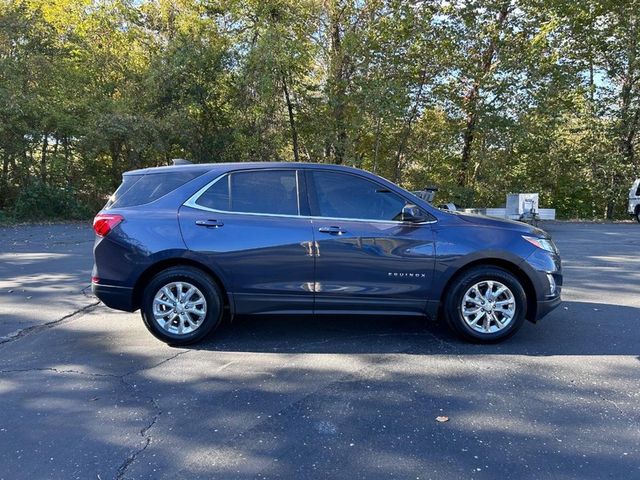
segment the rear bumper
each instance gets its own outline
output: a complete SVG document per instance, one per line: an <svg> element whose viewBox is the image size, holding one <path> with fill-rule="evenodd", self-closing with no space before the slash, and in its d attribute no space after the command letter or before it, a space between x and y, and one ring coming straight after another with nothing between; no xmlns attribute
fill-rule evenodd
<svg viewBox="0 0 640 480"><path fill-rule="evenodd" d="M534 321L537 321L541 319L549 313L560 305L562 300L560 295L558 295L554 298L537 301L536 316Z"/></svg>
<svg viewBox="0 0 640 480"><path fill-rule="evenodd" d="M114 309L132 312L138 309L134 306L133 297L133 288L98 284L96 283L92 283L92 291L95 296L107 306Z"/></svg>

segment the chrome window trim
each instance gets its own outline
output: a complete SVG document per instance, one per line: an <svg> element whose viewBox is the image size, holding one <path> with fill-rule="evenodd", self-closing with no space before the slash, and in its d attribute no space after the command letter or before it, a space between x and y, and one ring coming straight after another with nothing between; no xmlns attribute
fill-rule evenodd
<svg viewBox="0 0 640 480"><path fill-rule="evenodd" d="M356 218L330 217L299 215L279 214L244 212L227 211L214 209L198 205L196 202L200 196L216 183L226 176L230 178L231 174L237 172L270 171L283 171L294 170L296 173L296 187L298 195L297 199L298 203L298 212L300 212L300 196L298 180L300 169L274 168L272 169L251 169L225 172L201 188L181 205L199 210L217 213L239 215L266 217L293 218L297 218L313 220L330 220L371 223L419 226L437 223L437 219L420 222L413 222L390 220L360 219ZM231 190L229 184L229 195L231 195Z"/></svg>

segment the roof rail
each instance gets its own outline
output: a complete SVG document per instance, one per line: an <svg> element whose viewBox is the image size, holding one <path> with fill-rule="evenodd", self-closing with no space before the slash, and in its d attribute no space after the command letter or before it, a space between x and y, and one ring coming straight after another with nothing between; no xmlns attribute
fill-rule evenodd
<svg viewBox="0 0 640 480"><path fill-rule="evenodd" d="M192 164L192 162L188 160L179 158L174 158L176 159L172 159L173 165L187 165Z"/></svg>

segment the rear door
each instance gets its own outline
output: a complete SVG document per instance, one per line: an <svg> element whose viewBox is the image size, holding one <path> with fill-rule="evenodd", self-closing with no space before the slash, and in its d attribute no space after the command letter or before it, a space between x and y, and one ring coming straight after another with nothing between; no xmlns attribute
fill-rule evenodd
<svg viewBox="0 0 640 480"><path fill-rule="evenodd" d="M300 173L293 169L257 169L231 172L220 177L196 194L184 204L179 213L180 223L185 243L192 253L221 274L230 286L237 313L291 313L311 311L313 307L313 286L314 260L312 247L313 235L310 219L301 216L300 194L306 195L301 188Z"/></svg>
<svg viewBox="0 0 640 480"><path fill-rule="evenodd" d="M434 266L434 241L431 225L427 222L418 224L400 221L400 214L407 200L382 184L356 174L325 169L317 169L308 171L307 182L316 246L315 312L323 313L351 311L361 313L421 314L425 311L429 287L432 281Z"/></svg>

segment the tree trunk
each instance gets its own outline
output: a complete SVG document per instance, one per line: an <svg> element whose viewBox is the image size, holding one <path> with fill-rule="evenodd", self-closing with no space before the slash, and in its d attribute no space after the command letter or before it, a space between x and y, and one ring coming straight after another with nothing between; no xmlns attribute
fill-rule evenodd
<svg viewBox="0 0 640 480"><path fill-rule="evenodd" d="M115 186L119 185L120 181L120 155L121 147L120 142L112 141L110 147L110 151L112 162L111 168L112 170L112 180Z"/></svg>
<svg viewBox="0 0 640 480"><path fill-rule="evenodd" d="M605 219L613 219L615 206L616 202L616 195L612 192L615 192L616 179L617 175L613 174L609 183L609 188L607 194L607 201L605 209Z"/></svg>
<svg viewBox="0 0 640 480"><path fill-rule="evenodd" d="M411 109L408 117L403 127L399 145L396 153L395 164L395 179L398 184L401 180L401 165L405 147L411 133L413 123L417 115L427 77L427 71L426 67L421 72L419 88L413 105Z"/></svg>
<svg viewBox="0 0 640 480"><path fill-rule="evenodd" d="M334 160L336 164L340 164L344 163L347 138L345 116L346 106L346 87L345 68L346 58L344 53L342 44L341 19L344 8L338 12L334 11L330 12L331 50L330 73L331 77L329 82L330 94L329 102L333 105L332 112L334 127L334 135L333 148Z"/></svg>
<svg viewBox="0 0 640 480"><path fill-rule="evenodd" d="M466 109L466 116L465 127L463 135L463 147L460 168L458 176L458 186L465 187L468 183L468 174L471 158L473 143L475 137L478 113L478 104L482 80L491 70L494 63L497 47L498 38L508 14L509 10L510 2L505 2L502 6L498 14L495 27L495 31L491 36L486 50L483 55L479 77L475 79L469 91L465 97Z"/></svg>
<svg viewBox="0 0 640 480"><path fill-rule="evenodd" d="M2 185L6 185L8 178L9 156L8 155L7 155L3 157L2 172Z"/></svg>
<svg viewBox="0 0 640 480"><path fill-rule="evenodd" d="M629 37L629 43L627 47L627 68L623 80L620 96L620 133L619 144L620 152L626 165L636 167L635 162L635 153L634 146L638 125L640 118L640 108L636 107L634 112L633 106L634 94L634 85L637 81L636 75L637 69L637 32L636 23L633 22Z"/></svg>
<svg viewBox="0 0 640 480"><path fill-rule="evenodd" d="M294 160L299 163L299 156L298 135L295 120L292 102L291 101L286 79L286 76L283 72L282 77L283 89L286 101L292 138L292 144L294 156Z"/></svg>
<svg viewBox="0 0 640 480"><path fill-rule="evenodd" d="M474 84L470 93L465 100L469 106L463 136L463 146L460 169L458 173L458 185L464 187L467 183L467 173L471 156L471 150L475 134L476 118L477 113L476 109L478 90L478 85Z"/></svg>
<svg viewBox="0 0 640 480"><path fill-rule="evenodd" d="M373 173L377 173L377 165L379 153L381 126L382 119L381 115L379 115L376 122L375 141L374 149L373 166Z"/></svg>
<svg viewBox="0 0 640 480"><path fill-rule="evenodd" d="M63 146L64 155L65 173L67 181L67 185L71 187L72 179L72 167L70 159L70 155L69 142L68 136L65 135L62 140Z"/></svg>
<svg viewBox="0 0 640 480"><path fill-rule="evenodd" d="M66 136L63 139L63 147L64 153L65 165L69 166L70 162L70 156L69 141L68 136L64 135Z"/></svg>
<svg viewBox="0 0 640 480"><path fill-rule="evenodd" d="M638 125L640 121L640 108L636 108L635 112L630 118L626 127L626 134L622 140L622 153L627 165L633 168L635 173L638 173L638 167L635 152L635 140L637 133Z"/></svg>
<svg viewBox="0 0 640 480"><path fill-rule="evenodd" d="M46 131L43 136L42 148L41 149L40 167L40 171L42 182L46 184L46 176L47 178L46 171L47 158L48 140L48 134Z"/></svg>
<svg viewBox="0 0 640 480"><path fill-rule="evenodd" d="M0 180L0 208L4 207L7 201L8 191L8 183L9 159L9 155L4 155L2 163L2 174Z"/></svg>

